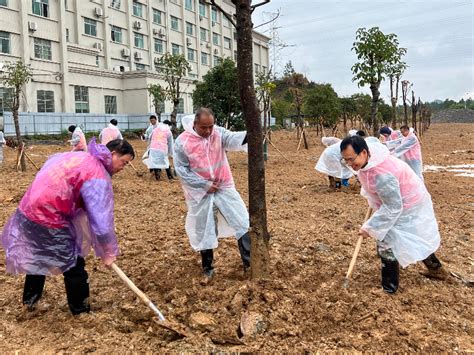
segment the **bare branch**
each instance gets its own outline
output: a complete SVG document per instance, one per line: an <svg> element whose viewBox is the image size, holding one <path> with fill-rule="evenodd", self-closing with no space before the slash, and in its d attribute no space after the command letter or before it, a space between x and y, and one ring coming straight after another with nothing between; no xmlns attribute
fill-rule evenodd
<svg viewBox="0 0 474 355"><path fill-rule="evenodd" d="M224 15L235 28L237 28L237 24L236 23L232 17L232 15L223 10L216 2L215 0L209 0L212 2L204 2L208 5L214 6L216 8Z"/></svg>
<svg viewBox="0 0 474 355"><path fill-rule="evenodd" d="M270 0L266 0L262 1L262 2L251 6L251 11L253 14L253 12L256 8L266 4L270 2Z"/></svg>
<svg viewBox="0 0 474 355"><path fill-rule="evenodd" d="M275 17L272 19L266 22L256 26L252 29L255 29L261 27L276 20L280 15L281 13L280 14L280 9L278 9L278 10Z"/></svg>

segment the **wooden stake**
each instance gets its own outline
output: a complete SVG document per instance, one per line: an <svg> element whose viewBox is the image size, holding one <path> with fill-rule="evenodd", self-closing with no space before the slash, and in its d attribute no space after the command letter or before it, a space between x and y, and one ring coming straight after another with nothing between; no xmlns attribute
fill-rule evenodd
<svg viewBox="0 0 474 355"><path fill-rule="evenodd" d="M25 151L24 153L23 153L28 160L37 170L38 172L40 169L29 156Z"/></svg>

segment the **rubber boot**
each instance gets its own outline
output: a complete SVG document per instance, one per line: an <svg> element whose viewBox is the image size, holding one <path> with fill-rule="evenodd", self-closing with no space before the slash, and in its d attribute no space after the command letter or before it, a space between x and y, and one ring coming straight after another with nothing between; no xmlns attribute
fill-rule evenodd
<svg viewBox="0 0 474 355"><path fill-rule="evenodd" d="M381 258L382 265L381 269L382 283L382 287L385 292L390 293L394 293L398 290L399 282L399 265L398 261L394 260L394 261L383 258Z"/></svg>
<svg viewBox="0 0 474 355"><path fill-rule="evenodd" d="M44 288L46 276L42 275L26 275L25 279L23 295L23 304L26 305L28 310L33 311L37 303L41 297Z"/></svg>
<svg viewBox="0 0 474 355"><path fill-rule="evenodd" d="M166 171L167 176L169 180L174 180L173 173L172 175L171 168L167 168Z"/></svg>
<svg viewBox="0 0 474 355"><path fill-rule="evenodd" d="M434 253L433 253L425 259L423 261L428 270L428 272L422 274L425 276L429 278L441 280L446 280L447 276L448 278L448 274L446 271L443 267L441 263Z"/></svg>
<svg viewBox="0 0 474 355"><path fill-rule="evenodd" d="M160 179L161 173L161 169L154 169L154 175L156 180L159 181Z"/></svg>
<svg viewBox="0 0 474 355"><path fill-rule="evenodd" d="M238 245L240 253L244 268L244 272L248 272L247 271L250 267L251 256L250 251L251 253L251 241L249 233L247 231L238 241Z"/></svg>
<svg viewBox="0 0 474 355"><path fill-rule="evenodd" d="M86 312L90 312L89 299L89 292L88 273L84 270L85 264L84 258L78 257L76 265L64 273L64 279L68 303L69 308L72 314L75 315Z"/></svg>
<svg viewBox="0 0 474 355"><path fill-rule="evenodd" d="M213 261L213 249L207 249L201 251L202 264L203 272L204 276L205 276L209 279L213 278L214 273L214 269L212 265Z"/></svg>

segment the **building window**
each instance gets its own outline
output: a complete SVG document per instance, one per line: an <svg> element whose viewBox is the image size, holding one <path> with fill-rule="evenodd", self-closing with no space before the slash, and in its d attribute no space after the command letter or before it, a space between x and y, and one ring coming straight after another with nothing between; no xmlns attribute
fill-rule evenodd
<svg viewBox="0 0 474 355"><path fill-rule="evenodd" d="M49 17L49 0L32 0L32 10L33 14L40 16L47 17Z"/></svg>
<svg viewBox="0 0 474 355"><path fill-rule="evenodd" d="M225 27L230 28L231 26L231 24L228 18L224 16L223 17L223 23Z"/></svg>
<svg viewBox="0 0 474 355"><path fill-rule="evenodd" d="M163 52L163 41L159 39L155 38L154 39L154 52L162 54Z"/></svg>
<svg viewBox="0 0 474 355"><path fill-rule="evenodd" d="M201 52L201 64L204 65L209 65L209 54L205 53L206 52Z"/></svg>
<svg viewBox="0 0 474 355"><path fill-rule="evenodd" d="M134 46L138 48L144 49L144 35L136 32L134 32Z"/></svg>
<svg viewBox="0 0 474 355"><path fill-rule="evenodd" d="M237 51L234 51L234 61L237 61L238 56Z"/></svg>
<svg viewBox="0 0 474 355"><path fill-rule="evenodd" d="M6 0L0 0L0 6L4 6L7 7L8 5L8 1Z"/></svg>
<svg viewBox="0 0 474 355"><path fill-rule="evenodd" d="M88 18L84 18L84 28L85 34L92 36L97 36L97 21Z"/></svg>
<svg viewBox="0 0 474 355"><path fill-rule="evenodd" d="M219 22L218 19L218 12L216 8L214 7L212 7L211 10L211 20L213 23L217 23Z"/></svg>
<svg viewBox="0 0 474 355"><path fill-rule="evenodd" d="M255 73L259 73L260 72L260 68L259 64L255 64Z"/></svg>
<svg viewBox="0 0 474 355"><path fill-rule="evenodd" d="M13 93L13 89L9 88L0 87L0 116L3 116L4 111L11 111L10 104Z"/></svg>
<svg viewBox="0 0 474 355"><path fill-rule="evenodd" d="M194 36L195 35L194 32L195 32L194 27L195 27L194 24L187 22L186 23L186 34L190 36Z"/></svg>
<svg viewBox="0 0 474 355"><path fill-rule="evenodd" d="M66 28L66 42L70 42L69 30L70 29Z"/></svg>
<svg viewBox="0 0 474 355"><path fill-rule="evenodd" d="M49 60L53 59L52 58L51 45L51 41L37 38L34 38L34 54L35 58Z"/></svg>
<svg viewBox="0 0 474 355"><path fill-rule="evenodd" d="M117 101L116 96L110 96L106 95L104 96L105 102L105 113L108 114L117 114Z"/></svg>
<svg viewBox="0 0 474 355"><path fill-rule="evenodd" d="M196 50L189 48L187 50L187 58L189 62L195 62L196 60Z"/></svg>
<svg viewBox="0 0 474 355"><path fill-rule="evenodd" d="M220 39L220 35L216 33L213 32L213 43L214 45L218 45L220 44L219 37Z"/></svg>
<svg viewBox="0 0 474 355"><path fill-rule="evenodd" d="M185 9L188 10L193 11L193 0L185 0Z"/></svg>
<svg viewBox="0 0 474 355"><path fill-rule="evenodd" d="M200 37L201 41L209 42L207 41L209 41L208 36L208 30L206 29L201 27L200 30Z"/></svg>
<svg viewBox="0 0 474 355"><path fill-rule="evenodd" d="M162 11L156 10L158 9L153 9L153 23L161 25L162 23Z"/></svg>
<svg viewBox="0 0 474 355"><path fill-rule="evenodd" d="M136 69L138 71L142 71L146 70L146 65L141 63L135 63Z"/></svg>
<svg viewBox="0 0 474 355"><path fill-rule="evenodd" d="M184 99L182 98L179 99L179 104L177 108L177 113L179 114L183 114L184 112Z"/></svg>
<svg viewBox="0 0 474 355"><path fill-rule="evenodd" d="M55 112L54 109L54 91L41 90L37 90L37 112Z"/></svg>
<svg viewBox="0 0 474 355"><path fill-rule="evenodd" d="M179 31L179 22L180 20L176 17L172 16L170 17L171 19L171 29L176 30L174 31Z"/></svg>
<svg viewBox="0 0 474 355"><path fill-rule="evenodd" d="M180 50L180 46L177 44L172 43L172 55L179 55L181 51Z"/></svg>
<svg viewBox="0 0 474 355"><path fill-rule="evenodd" d="M230 38L224 37L224 48L229 49L231 49L231 44L232 40Z"/></svg>
<svg viewBox="0 0 474 355"><path fill-rule="evenodd" d="M5 53L9 54L10 52L10 33L2 31L0 31L0 53Z"/></svg>
<svg viewBox="0 0 474 355"><path fill-rule="evenodd" d="M223 59L218 56L213 56L213 66L217 66L221 64L222 60Z"/></svg>
<svg viewBox="0 0 474 355"><path fill-rule="evenodd" d="M119 0L111 0L111 7L116 9L120 9L121 5L121 1Z"/></svg>
<svg viewBox="0 0 474 355"><path fill-rule="evenodd" d="M80 86L75 86L74 88L75 100L75 112L78 113L89 113L89 104L88 87Z"/></svg>
<svg viewBox="0 0 474 355"><path fill-rule="evenodd" d="M266 66L262 66L262 70L263 74L266 74L267 72L267 67Z"/></svg>
<svg viewBox="0 0 474 355"><path fill-rule="evenodd" d="M202 17L206 17L206 4L202 2L199 2L199 16Z"/></svg>
<svg viewBox="0 0 474 355"><path fill-rule="evenodd" d="M143 5L140 3L136 1L133 1L133 15L139 17L143 18Z"/></svg>
<svg viewBox="0 0 474 355"><path fill-rule="evenodd" d="M111 40L114 42L118 43L122 43L122 28L115 26L111 26Z"/></svg>

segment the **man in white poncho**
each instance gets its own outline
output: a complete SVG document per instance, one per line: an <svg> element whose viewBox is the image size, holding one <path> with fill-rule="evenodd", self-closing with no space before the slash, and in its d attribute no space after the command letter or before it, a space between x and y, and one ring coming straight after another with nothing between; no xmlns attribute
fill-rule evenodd
<svg viewBox="0 0 474 355"><path fill-rule="evenodd" d="M0 164L2 164L4 159L3 152L3 145L7 144L4 138L4 134L1 130L0 132Z"/></svg>
<svg viewBox="0 0 474 355"><path fill-rule="evenodd" d="M413 129L412 129L407 126L402 126L400 130L402 137L401 143L395 148L391 151L392 155L398 158L407 163L418 176L423 181L423 169L421 147L418 139Z"/></svg>
<svg viewBox="0 0 474 355"><path fill-rule="evenodd" d="M245 205L235 187L229 164L227 160L226 151L246 151L246 132L231 132L221 127L215 126L213 112L206 108L200 108L194 116L184 116L182 122L185 130L176 140L174 148L174 161L176 173L181 180L188 209L185 226L190 243L193 249L201 253L203 273L209 279L214 275L213 260L213 251L218 245L218 238L232 236L238 240L238 246L245 271L250 267L250 238L248 233L249 225L249 216Z"/></svg>
<svg viewBox="0 0 474 355"><path fill-rule="evenodd" d="M158 123L151 133L149 139L149 143L147 151L144 154L142 158L143 162L154 175L156 180L160 180L161 170L165 168L167 176L170 181L174 180L171 170L168 156L172 156L173 152L173 137L170 128L172 124L169 120L166 120L162 123Z"/></svg>
<svg viewBox="0 0 474 355"><path fill-rule="evenodd" d="M100 141L102 145L107 145L107 143L113 140L118 139L123 139L123 137L118 127L117 128L118 122L116 119L111 119L109 124L108 125L108 126L103 129L102 130L99 135L99 141Z"/></svg>
<svg viewBox="0 0 474 355"><path fill-rule="evenodd" d="M399 283L399 264L404 267L422 260L428 269L426 276L445 280L447 274L434 253L440 246L440 237L436 218L434 214L431 198L424 184L406 163L390 155L388 149L376 139L366 140L357 136L345 138L340 145L341 153L346 164L356 171L362 187L361 193L367 200L374 213L362 226L359 233L365 236L371 236L377 240L377 249L382 261L382 288L389 293L393 293L397 291Z"/></svg>

